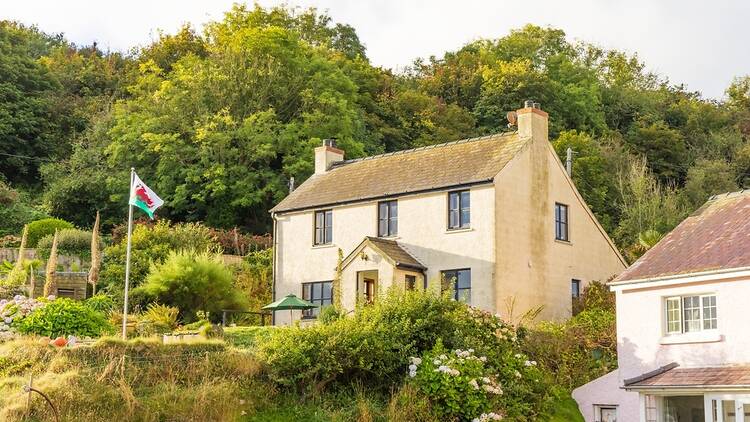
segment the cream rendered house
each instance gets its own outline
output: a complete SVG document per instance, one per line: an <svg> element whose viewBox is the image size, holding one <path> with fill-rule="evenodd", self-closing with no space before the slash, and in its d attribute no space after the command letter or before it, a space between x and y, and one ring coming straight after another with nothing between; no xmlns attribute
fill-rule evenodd
<svg viewBox="0 0 750 422"><path fill-rule="evenodd" d="M575 390L573 394L587 422L683 422L750 422L750 319L747 314L750 295L750 191L716 195L682 223L611 283L611 289L616 293L618 354L618 369Z"/></svg>
<svg viewBox="0 0 750 422"><path fill-rule="evenodd" d="M560 319L571 315L571 296L592 280L608 280L626 267L624 261L575 188L549 142L547 113L531 106L517 111L517 131L351 160L330 141L315 150L315 173L272 209L275 238L274 275L274 300L290 292L320 305L332 303L332 282L336 273L339 251L343 255L341 286L342 306L351 310L360 302L372 301L389 288L437 288L450 284L456 298L493 313L507 314L511 300L516 314L543 305L542 318ZM289 316L280 312L274 323L289 324ZM317 310L293 317L314 318Z"/></svg>

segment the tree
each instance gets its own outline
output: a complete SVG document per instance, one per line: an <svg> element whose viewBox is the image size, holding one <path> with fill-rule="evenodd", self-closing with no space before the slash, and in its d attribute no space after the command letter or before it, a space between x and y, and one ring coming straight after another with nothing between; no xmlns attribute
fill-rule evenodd
<svg viewBox="0 0 750 422"><path fill-rule="evenodd" d="M215 320L221 316L221 311L225 309L244 310L247 302L240 292L233 285L233 274L223 263L220 255L211 255L207 253L198 253L191 251L171 252L164 262L153 266L144 284L133 291L134 295L142 294L157 302L179 308L182 320L193 322L196 318L196 312L201 311L210 315Z"/></svg>

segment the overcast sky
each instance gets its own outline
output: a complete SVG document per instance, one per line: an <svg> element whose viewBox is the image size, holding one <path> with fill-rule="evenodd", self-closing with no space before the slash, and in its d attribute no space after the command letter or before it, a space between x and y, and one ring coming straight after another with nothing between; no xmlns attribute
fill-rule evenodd
<svg viewBox="0 0 750 422"><path fill-rule="evenodd" d="M374 64L397 69L409 65L415 58L441 54L478 38L497 38L527 23L562 28L571 40L581 40L638 54L650 69L667 77L674 83L684 83L689 89L701 91L708 98L722 98L725 88L735 76L750 74L750 1L640 0L515 0L433 0L429 1L389 0L373 1L355 0L288 0L285 4L305 7L314 6L329 13L335 21L352 25L367 48L367 53ZM233 0L157 0L103 1L69 0L63 1L3 0L0 4L0 19L9 19L37 25L46 32L62 32L76 44L89 44L95 41L103 48L124 51L136 45L143 45L156 38L156 29L174 32L182 23L189 22L199 27L208 20L220 19ZM260 0L263 6L283 3L271 0Z"/></svg>

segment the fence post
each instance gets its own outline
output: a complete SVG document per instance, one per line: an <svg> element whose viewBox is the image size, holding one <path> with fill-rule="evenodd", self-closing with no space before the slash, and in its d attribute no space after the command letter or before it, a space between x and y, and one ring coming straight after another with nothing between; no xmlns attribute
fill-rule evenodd
<svg viewBox="0 0 750 422"><path fill-rule="evenodd" d="M222 327L226 327L226 310L223 310L222 313Z"/></svg>

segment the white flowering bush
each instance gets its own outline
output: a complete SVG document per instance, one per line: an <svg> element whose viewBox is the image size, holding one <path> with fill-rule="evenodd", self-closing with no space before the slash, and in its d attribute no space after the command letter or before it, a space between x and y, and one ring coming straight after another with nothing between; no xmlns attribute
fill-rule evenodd
<svg viewBox="0 0 750 422"><path fill-rule="evenodd" d="M9 300L5 299L0 300L0 341L8 340L14 336L16 332L14 328L20 321L34 311L43 307L51 300L54 300L54 296L50 296L47 300L38 300L26 297L22 295L16 295L13 299Z"/></svg>
<svg viewBox="0 0 750 422"><path fill-rule="evenodd" d="M434 413L442 420L453 420L488 421L501 419L500 407L503 390L491 368L487 366L487 358L476 354L473 349L461 350L447 350L439 340L434 348L420 357L411 357L407 375L430 400Z"/></svg>

